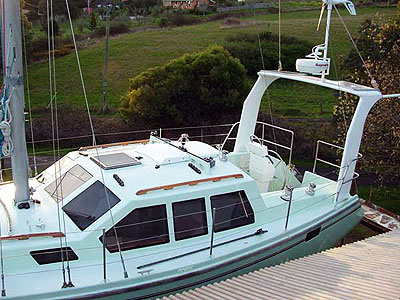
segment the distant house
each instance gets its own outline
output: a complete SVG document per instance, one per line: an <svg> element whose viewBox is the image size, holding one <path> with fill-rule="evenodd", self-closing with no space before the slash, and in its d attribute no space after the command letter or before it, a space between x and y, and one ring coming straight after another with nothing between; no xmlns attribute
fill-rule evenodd
<svg viewBox="0 0 400 300"><path fill-rule="evenodd" d="M95 10L91 7L84 7L83 9L84 13L89 14L93 13L94 11Z"/></svg>
<svg viewBox="0 0 400 300"><path fill-rule="evenodd" d="M200 7L209 7L214 5L216 1L212 0L163 0L163 6L166 7L170 7L177 10L181 10L194 9Z"/></svg>

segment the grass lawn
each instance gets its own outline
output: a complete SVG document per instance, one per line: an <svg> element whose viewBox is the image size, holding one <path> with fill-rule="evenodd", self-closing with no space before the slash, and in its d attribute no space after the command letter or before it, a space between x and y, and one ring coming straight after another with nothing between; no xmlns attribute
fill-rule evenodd
<svg viewBox="0 0 400 300"><path fill-rule="evenodd" d="M400 215L400 201L399 196L400 192L400 188L375 187L371 186L363 186L358 188L360 197L366 200L369 200L375 204L384 208L396 214Z"/></svg>
<svg viewBox="0 0 400 300"><path fill-rule="evenodd" d="M151 67L163 64L186 53L201 50L212 44L223 44L227 36L241 32L257 32L269 30L277 34L278 30L277 14L269 14L241 18L245 21L252 21L250 26L226 29L221 28L222 21L218 21L189 26L166 29L153 30L122 35L111 39L110 48L108 98L110 106L117 110L120 98L128 90L128 82L130 78ZM287 82L278 83L274 84L269 94L276 112L281 115L310 116L320 115L320 103L322 102L322 115L331 115L334 98L332 92L316 87L310 88L300 84L291 87ZM84 101L75 55L70 55L56 59L57 79L57 93L59 103L66 106L83 107ZM104 46L101 42L80 51L81 62L91 109L97 109L101 106L102 97L103 56ZM282 34L303 38L316 44L323 42L323 32L315 30L319 15L319 10L289 12L282 15ZM32 103L35 110L43 110L49 102L48 87L48 69L47 62L32 64L29 69ZM387 8L369 7L358 9L358 15L354 17L349 15L343 8L340 11L352 33L356 34L361 22L367 18L387 18L396 15L397 10L393 7ZM332 42L333 56L338 63L342 56L347 54L352 47L338 18L334 16L332 24ZM261 107L268 108L268 102L265 98ZM288 99L294 93L299 97Z"/></svg>

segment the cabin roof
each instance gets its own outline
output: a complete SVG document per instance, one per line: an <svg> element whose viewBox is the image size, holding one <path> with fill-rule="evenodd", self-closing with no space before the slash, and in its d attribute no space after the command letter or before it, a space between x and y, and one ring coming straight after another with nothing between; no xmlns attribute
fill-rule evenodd
<svg viewBox="0 0 400 300"><path fill-rule="evenodd" d="M221 161L218 157L219 151L203 142L191 141L184 144L187 152L179 150L171 145L161 143L119 146L102 149L91 149L87 151L73 152L61 159L57 174L58 180L72 180L65 185L57 184L64 187L63 196L54 194L55 186L54 165L44 171L42 175L30 180L30 184L35 190L32 197L41 203L28 210L19 210L13 203L13 184L0 186L1 198L6 204L11 216L13 230L12 234L21 234L47 231L57 231L57 205L68 208L81 206L69 204L80 196L85 197L84 192L91 188L97 191L102 190L98 186L103 184L116 196L112 210L117 220L135 206L160 204L172 200L165 195L173 195L173 199L179 201L196 191L212 191L214 186L217 189L223 186L236 184L238 178L245 178L250 179L245 173L229 161ZM196 162L192 161L188 151L201 157L212 157L215 161L215 166L211 168L209 172L198 173L187 165L191 162L196 166ZM99 223L93 222L94 226L88 226L89 231L109 223L109 218L102 218L99 212L98 219L104 219ZM70 218L66 217L67 231L75 231L79 230ZM106 157L108 166L112 164L112 168L106 168L97 161L98 157ZM120 164L113 165L112 156L118 154L117 160ZM159 188L167 185L176 185L176 189ZM134 164L125 164L126 160L131 160L135 162ZM6 219L4 215L2 225L6 228ZM206 180L212 178L223 178L223 180ZM137 193L146 189L151 189L145 193ZM194 184L182 184L186 182L194 182ZM75 174L86 174L84 177ZM235 174L240 176L226 176ZM76 180L77 177L84 180ZM6 234L4 229L2 235Z"/></svg>

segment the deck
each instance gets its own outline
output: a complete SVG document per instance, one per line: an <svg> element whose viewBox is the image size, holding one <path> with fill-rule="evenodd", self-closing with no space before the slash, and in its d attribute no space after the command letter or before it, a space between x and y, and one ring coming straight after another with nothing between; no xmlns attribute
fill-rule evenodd
<svg viewBox="0 0 400 300"><path fill-rule="evenodd" d="M161 298L165 300L200 299L289 299L325 300L348 299L370 300L399 299L400 291L400 235L400 230L395 230L390 232L375 236L368 239L329 250L273 267L266 268L228 280L167 297Z"/></svg>

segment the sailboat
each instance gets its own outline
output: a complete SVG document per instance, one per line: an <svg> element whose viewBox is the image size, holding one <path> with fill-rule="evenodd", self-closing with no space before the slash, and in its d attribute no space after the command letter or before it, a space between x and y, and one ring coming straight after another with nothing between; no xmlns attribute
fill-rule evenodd
<svg viewBox="0 0 400 300"><path fill-rule="evenodd" d="M24 136L22 59L20 34L19 1L1 0L4 65L5 69L1 122L3 156L11 155L14 181L0 183L0 264L2 297L6 299L143 299L154 298L202 285L320 251L336 245L363 217L358 196L351 193L351 186L356 175L355 170L364 123L370 108L384 96L376 89L352 83L327 79L330 62L327 56L331 13L334 6L343 3L353 15L355 10L351 1L323 0L328 13L325 43L315 47L311 55L297 62L297 72L271 71L262 70L244 103L240 121L233 126L218 149L184 134L174 140L163 138L160 132L152 132L147 140L89 146L68 154L34 178L28 178L28 163ZM301 179L291 164L294 135L292 131L257 121L262 96L269 86L278 79L285 79L324 87L358 96L360 100L348 131L337 179L332 180L314 172L306 172ZM256 126L262 126L263 130L282 130L291 136L289 145L269 140L256 132ZM288 162L283 159L277 148L290 151ZM233 150L227 151L227 141L234 141Z"/></svg>

